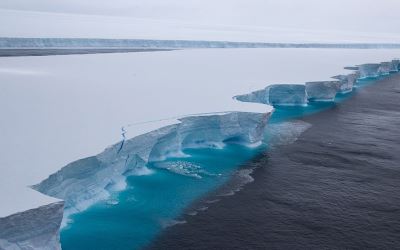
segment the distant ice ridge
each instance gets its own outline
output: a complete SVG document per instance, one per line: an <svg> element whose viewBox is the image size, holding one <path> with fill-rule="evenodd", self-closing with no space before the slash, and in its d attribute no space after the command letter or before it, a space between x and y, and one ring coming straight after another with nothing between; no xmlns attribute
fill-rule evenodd
<svg viewBox="0 0 400 250"><path fill-rule="evenodd" d="M247 145L252 145L262 140L266 124L271 113L228 112L223 114L191 116L178 119L176 123L120 142L107 148L101 154L72 162L33 187L38 191L65 201L65 209L63 225L65 225L68 215L84 210L95 202L109 197L111 192L124 189L126 176L145 172L147 163L161 161L170 156L184 156L183 150L190 148L201 148L210 147L217 148L226 143L235 143Z"/></svg>
<svg viewBox="0 0 400 250"><path fill-rule="evenodd" d="M276 84L270 85L264 89L258 90L247 94L235 96L234 98L240 101L268 104L274 106L302 106L307 105L308 102L323 101L334 101L337 94L340 93L347 93L352 91L353 87L355 87L358 79L373 78L400 71L400 59L394 59L394 60L387 62L363 64L351 67L345 67L345 69L353 70L351 74L333 76L332 78L337 79L334 81L324 81L308 82L304 84Z"/></svg>
<svg viewBox="0 0 400 250"><path fill-rule="evenodd" d="M237 42L219 41L197 40L164 40L142 39L106 39L84 38L30 38L8 37L0 37L0 48L169 48L173 49L188 48L346 48L369 49L373 48L378 49L382 48L391 49L400 48L400 44L394 43L390 44L380 43L304 43L275 43L253 42Z"/></svg>
<svg viewBox="0 0 400 250"><path fill-rule="evenodd" d="M60 226L63 216L63 210L64 202L58 202L46 205L33 209L10 215L6 217L0 218L0 249L9 250L29 250L33 249L54 250L61 249L59 238L59 232Z"/></svg>

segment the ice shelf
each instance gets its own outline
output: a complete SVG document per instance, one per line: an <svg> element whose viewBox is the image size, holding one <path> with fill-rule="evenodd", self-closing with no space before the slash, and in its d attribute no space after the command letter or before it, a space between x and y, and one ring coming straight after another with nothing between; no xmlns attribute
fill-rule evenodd
<svg viewBox="0 0 400 250"><path fill-rule="evenodd" d="M226 143L239 143L253 146L260 141L272 105L306 105L312 94L314 99L331 99L333 91L348 91L355 77L380 74L381 63L371 68L366 67L366 74L361 74L363 62L374 61L389 61L400 54L398 50L367 50L247 49L209 49L144 53L81 55L0 59L0 111L2 115L0 148L1 154L0 198L6 203L0 207L0 221L2 225L16 225L8 234L0 234L0 247L9 247L20 243L40 246L42 241L35 237L57 243L58 227L45 229L42 237L29 234L20 223L39 218L44 221L52 219L57 227L61 221L63 205L70 214L84 209L113 191L123 189L125 176L144 168L147 162L158 161L172 155L182 154L182 149L196 147L219 147ZM360 70L353 73L343 69L343 65L359 65ZM239 102L238 94L258 93L244 102ZM309 81L318 82L313 84L283 85L287 83L300 83ZM398 61L391 61L390 69L398 68ZM36 190L54 197L46 196L31 189L31 184ZM318 90L326 91L323 96L317 96ZM335 81L330 80L331 75L339 75Z"/></svg>

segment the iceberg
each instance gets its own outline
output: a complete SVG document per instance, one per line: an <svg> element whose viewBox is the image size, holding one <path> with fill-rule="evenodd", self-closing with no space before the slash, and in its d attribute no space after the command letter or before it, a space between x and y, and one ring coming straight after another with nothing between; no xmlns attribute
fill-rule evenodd
<svg viewBox="0 0 400 250"><path fill-rule="evenodd" d="M314 82L307 82L306 85L306 89L307 97L309 101L334 101L336 95L339 91L341 89L341 85L346 87L346 85L342 85L342 81L316 81Z"/></svg>
<svg viewBox="0 0 400 250"><path fill-rule="evenodd" d="M236 100L247 102L253 102L267 104L274 106L303 106L307 104L307 100L305 88L304 84L274 84L269 86L262 90L252 92L252 93L244 95L235 96Z"/></svg>

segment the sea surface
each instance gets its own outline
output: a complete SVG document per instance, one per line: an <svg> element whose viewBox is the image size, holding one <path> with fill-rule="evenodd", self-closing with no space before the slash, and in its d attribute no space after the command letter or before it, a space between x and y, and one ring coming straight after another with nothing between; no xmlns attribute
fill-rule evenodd
<svg viewBox="0 0 400 250"><path fill-rule="evenodd" d="M169 159L149 166L149 170L127 179L128 189L115 194L107 200L71 217L71 223L61 231L62 249L139 249L143 248L160 249L294 249L393 248L399 244L400 190L399 148L400 102L400 76L392 75L376 83L374 78L359 83L361 87L349 94L337 96L336 103L314 103L305 107L277 108L270 120L263 145L257 148L249 148L238 145L228 145L223 148L186 150L187 157Z"/></svg>
<svg viewBox="0 0 400 250"><path fill-rule="evenodd" d="M147 248L152 249L400 249L400 74L395 74L375 81L371 80L360 82L365 87L360 87L348 95L340 97L337 103L318 108L317 112L309 108L303 109L278 109L271 123L293 119L311 126L293 142L267 148L262 154L245 164L241 169L253 169L250 175L253 180L232 196L224 196L217 202L209 205L207 210L195 216L183 215L178 218L187 222L163 231ZM212 199L218 195L218 191L208 195L207 199ZM219 190L229 188L230 181Z"/></svg>

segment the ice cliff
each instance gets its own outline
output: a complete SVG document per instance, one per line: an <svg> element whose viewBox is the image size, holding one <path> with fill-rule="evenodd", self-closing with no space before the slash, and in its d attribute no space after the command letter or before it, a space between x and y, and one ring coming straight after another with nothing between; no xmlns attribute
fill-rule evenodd
<svg viewBox="0 0 400 250"><path fill-rule="evenodd" d="M182 156L185 149L211 147L216 148L221 147L226 143L236 143L250 145L258 143L262 140L265 126L269 117L269 113L228 112L223 114L193 116L181 118L176 123L156 130L121 142L109 147L100 154L73 162L64 167L39 184L35 185L33 188L47 195L61 199L65 201L65 215L81 211L97 201L108 197L112 191L124 189L126 176L141 173L146 169L146 163L161 161L170 156Z"/></svg>
<svg viewBox="0 0 400 250"><path fill-rule="evenodd" d="M338 75L333 77L331 77L340 81L339 88L339 92L343 93L347 93L352 91L353 87L355 84L359 75L357 71L356 73L352 73L347 75Z"/></svg>
<svg viewBox="0 0 400 250"><path fill-rule="evenodd" d="M301 84L274 84L269 86L264 89L256 91L246 95L235 96L235 99L245 102L253 102L266 104L274 106L297 105L305 105L307 102L306 94L305 90L305 86Z"/></svg>
<svg viewBox="0 0 400 250"><path fill-rule="evenodd" d="M309 101L333 101L340 88L341 81L318 81L316 82L307 82L306 85L306 93Z"/></svg>
<svg viewBox="0 0 400 250"><path fill-rule="evenodd" d="M307 82L304 84L278 84L270 85L264 89L258 90L247 94L235 96L234 98L240 101L268 104L275 107L280 106L285 106L289 105L296 106L301 105L299 106L307 105L308 102L329 101L334 101L337 94L351 92L353 88L356 84L358 79L373 78L400 71L400 59L396 59L387 62L362 64L357 66L345 67L345 69L352 70L354 71L350 74L333 76L336 81L323 81Z"/></svg>
<svg viewBox="0 0 400 250"><path fill-rule="evenodd" d="M59 239L59 231L63 215L64 202L60 201L52 204L46 205L33 209L10 215L6 217L0 218L0 249L11 250L30 250L35 249L48 250L61 249Z"/></svg>

